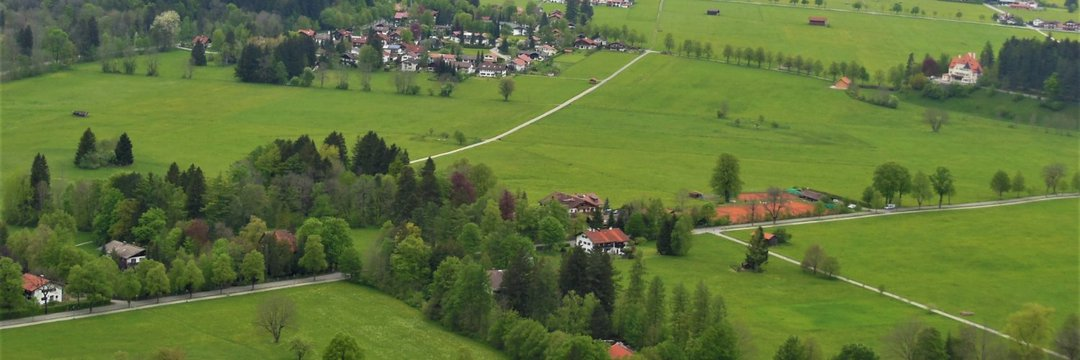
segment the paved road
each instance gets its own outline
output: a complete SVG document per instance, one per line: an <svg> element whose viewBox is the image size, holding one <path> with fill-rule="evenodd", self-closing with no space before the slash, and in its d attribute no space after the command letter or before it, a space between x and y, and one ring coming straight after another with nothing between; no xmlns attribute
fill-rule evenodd
<svg viewBox="0 0 1080 360"><path fill-rule="evenodd" d="M1078 194L1064 194L1051 197L1035 197L998 201L954 205L937 209L915 209L885 213L869 214L862 214L855 216L830 217L830 219L804 220L794 219L786 224L791 225L847 220L879 216L885 216L927 212L964 210L1005 206L1060 199L1079 198ZM836 279L871 292L877 293L944 317L957 322L980 329L1009 340L1019 341L997 330L945 312L888 291L881 291L877 288L843 276L834 276ZM737 225L735 226L707 228L695 230L697 234L708 233L747 247L749 245L745 242L737 239L722 232L723 231L751 228L753 225ZM799 267L801 262L796 259L770 251L769 255ZM1040 348L1047 354L1064 359L1064 355L1045 348Z"/></svg>
<svg viewBox="0 0 1080 360"><path fill-rule="evenodd" d="M918 213L965 210L1014 205L1053 200L1073 198L1080 198L1080 194L1074 193L1027 197L1010 199L949 205L943 205L940 209L935 206L924 206L920 208L911 208L905 207L890 211L880 210L864 211L848 214L833 215L810 218L800 218L781 220L777 221L775 225L771 222L760 222L752 224L738 224L725 226L701 228L693 230L695 234L712 233L733 230L751 229L760 226L766 227L784 225L795 225L819 223L867 218L871 217L890 216Z"/></svg>
<svg viewBox="0 0 1080 360"><path fill-rule="evenodd" d="M590 87L577 95L567 100L546 112L527 121L507 131L496 136L483 141L466 146L442 153L420 158L409 163L412 164L423 162L428 158L436 158L453 154L491 143L500 140L504 137L514 133L559 111L601 87L647 55L656 52L651 50L647 50L626 64L611 75L595 85Z"/></svg>
<svg viewBox="0 0 1080 360"><path fill-rule="evenodd" d="M78 319L115 313L145 309L197 301L217 299L232 296L237 296L295 287L339 281L346 279L340 272L321 275L315 280L309 277L258 284L252 289L251 285L230 287L221 292L216 290L195 293L190 297L186 295L167 296L156 299L133 301L130 306L124 301L113 300L112 304L93 308L93 314L87 309L9 320L0 322L0 330Z"/></svg>

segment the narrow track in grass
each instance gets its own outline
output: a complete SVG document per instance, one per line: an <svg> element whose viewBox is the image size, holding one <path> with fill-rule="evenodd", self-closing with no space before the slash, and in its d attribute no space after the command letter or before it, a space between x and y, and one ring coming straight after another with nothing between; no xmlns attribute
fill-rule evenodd
<svg viewBox="0 0 1080 360"><path fill-rule="evenodd" d="M808 220L792 222L785 225L793 225L857 219L894 215L929 212L978 209L1023 204L1042 201L1065 199L1077 199L1077 193L1054 197L1037 197L1018 199L1011 201L1001 201L955 205L947 207L890 213L882 213L850 217L841 217L824 220ZM1006 339L1022 343L1023 342L995 329L940 310L928 305L917 302L897 294L883 290L843 276L834 275L833 278L874 293L879 294L960 323L979 329ZM695 230L694 234L711 234L746 247L750 244L723 233L728 230L743 229L754 226L723 227ZM770 256L801 267L801 262L797 259L773 252L769 252ZM1064 355L1043 347L1035 345L1045 353L1058 358L1065 359Z"/></svg>
<svg viewBox="0 0 1080 360"><path fill-rule="evenodd" d="M613 73L611 75L573 97L561 103L555 107L496 136L483 141L449 151L433 155L426 156L410 162L410 164L414 164L426 161L429 158L433 159L454 154L491 143L497 141L501 141L503 137L510 135L561 110L606 84L609 81L649 54L656 53L652 50L645 50L642 54L636 57Z"/></svg>

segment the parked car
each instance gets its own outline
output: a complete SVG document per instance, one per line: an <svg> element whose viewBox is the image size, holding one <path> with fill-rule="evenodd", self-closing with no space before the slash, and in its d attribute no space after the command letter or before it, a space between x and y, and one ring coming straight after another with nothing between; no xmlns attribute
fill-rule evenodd
<svg viewBox="0 0 1080 360"><path fill-rule="evenodd" d="M883 208L886 210L891 210L896 209L896 205L894 204L888 204Z"/></svg>

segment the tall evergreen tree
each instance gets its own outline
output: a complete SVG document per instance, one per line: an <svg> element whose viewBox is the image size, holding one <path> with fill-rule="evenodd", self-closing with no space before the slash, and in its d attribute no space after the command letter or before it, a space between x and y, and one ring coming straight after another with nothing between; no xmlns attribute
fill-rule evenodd
<svg viewBox="0 0 1080 360"><path fill-rule="evenodd" d="M120 137L114 149L114 158L113 160L116 165L123 166L128 166L134 164L133 150L133 146L131 141L125 131Z"/></svg>
<svg viewBox="0 0 1080 360"><path fill-rule="evenodd" d="M195 66L206 66L207 62L206 53L206 48L204 42L196 42L193 46L191 52L191 63Z"/></svg>
<svg viewBox="0 0 1080 360"><path fill-rule="evenodd" d="M396 218L400 221L411 218L414 210L420 206L421 195L418 188L414 171L411 167L407 166L402 169L397 180L397 192L395 198L393 207L396 211Z"/></svg>
<svg viewBox="0 0 1080 360"><path fill-rule="evenodd" d="M50 195L51 177L47 161L44 155L38 153L33 160L30 176L30 183L34 196L34 209L40 211L46 208L49 203Z"/></svg>
<svg viewBox="0 0 1080 360"><path fill-rule="evenodd" d="M646 313L644 346L652 346L658 344L664 340L666 335L664 332L665 328L665 315L667 311L665 304L665 291L662 280L659 276L655 276L650 283L649 289L646 296L645 303Z"/></svg>
<svg viewBox="0 0 1080 360"><path fill-rule="evenodd" d="M656 243L657 251L660 255L674 255L671 242L671 237L677 220L674 214L663 218Z"/></svg>
<svg viewBox="0 0 1080 360"><path fill-rule="evenodd" d="M442 190L435 172L436 172L436 166L433 160L429 157L425 162L424 166L421 170L420 183L421 200L426 204L442 205Z"/></svg>
<svg viewBox="0 0 1080 360"><path fill-rule="evenodd" d="M757 230L753 234L750 243L748 244L746 256L742 266L745 269L757 272L763 271L763 266L768 260L768 246L764 238L764 230L759 226Z"/></svg>
<svg viewBox="0 0 1080 360"><path fill-rule="evenodd" d="M96 150L96 137L89 127L87 128L80 139L74 161L77 166L88 156L93 154Z"/></svg>
<svg viewBox="0 0 1080 360"><path fill-rule="evenodd" d="M181 186L180 179L180 171L178 166L176 162L170 164L165 177L165 181L173 185L177 186Z"/></svg>
<svg viewBox="0 0 1080 360"><path fill-rule="evenodd" d="M186 195L185 209L189 218L200 218L203 214L204 202L203 198L207 189L204 175L202 169L191 165L187 171L181 177L185 178L185 184L184 191Z"/></svg>
<svg viewBox="0 0 1080 360"><path fill-rule="evenodd" d="M25 25L19 32L16 37L16 42L18 46L20 53L24 56L28 57L32 56L33 45L34 41L33 31L29 25Z"/></svg>

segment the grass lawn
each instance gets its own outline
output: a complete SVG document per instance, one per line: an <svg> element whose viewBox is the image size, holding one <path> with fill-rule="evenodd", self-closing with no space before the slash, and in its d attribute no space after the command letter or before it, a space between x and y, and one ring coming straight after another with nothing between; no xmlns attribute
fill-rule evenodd
<svg viewBox="0 0 1080 360"><path fill-rule="evenodd" d="M924 311L867 291L839 282L814 277L801 272L797 266L770 260L764 273L736 273L729 268L743 260L746 248L726 240L710 235L695 236L689 255L685 257L668 257L656 255L654 242L641 246L645 253L644 261L649 280L660 275L668 292L667 301L671 301L670 292L680 282L692 292L698 281L704 281L713 294L720 293L724 296L732 322L748 330L753 345L757 350L749 359L771 359L776 350L788 336L795 335L803 339L814 337L826 355L834 355L846 343L862 343L874 348L880 356L887 353L881 340L895 325L912 318L917 318L942 330L955 332L957 325L941 317L929 315ZM616 264L625 284L632 264L630 260L617 260Z"/></svg>
<svg viewBox="0 0 1080 360"><path fill-rule="evenodd" d="M328 284L301 287L221 299L189 303L0 331L0 357L7 359L112 359L116 351L126 351L134 358L146 358L159 348L170 347L182 349L190 359L222 358L237 359L285 359L291 356L287 342L299 336L313 341L318 358L334 335L343 332L353 335L369 359L407 359L458 358L465 354L474 359L501 359L502 355L486 345L449 332L428 321L416 310L389 296L359 285L337 282ZM279 295L289 297L298 305L298 328L285 329L281 344L273 344L270 335L252 324L258 304L266 298Z"/></svg>
<svg viewBox="0 0 1080 360"><path fill-rule="evenodd" d="M1073 131L1080 129L1080 104L1074 103L1068 104L1065 109L1054 112L1040 106L1040 101L1022 96L1006 94L985 89L973 92L965 97L956 97L943 101L935 100L923 97L919 94L904 93L900 95L902 101L926 107L938 107L954 112L954 116L964 116L968 115L1011 122L1018 124L1040 125L1050 128L1043 130L1052 132L1056 129L1069 129ZM1035 123L1031 123L1033 114Z"/></svg>
<svg viewBox="0 0 1080 360"><path fill-rule="evenodd" d="M497 90L498 80L473 78L459 85L451 98L426 96L404 96L393 94L392 73L379 73L372 79L373 93L359 91L359 72L353 72L350 91L333 90L338 74L330 72L325 89L244 84L232 79L232 69L214 66L197 69L194 80L181 80L179 64L189 55L179 51L161 55L162 75L157 78L100 73L98 63L78 65L74 70L0 84L0 106L4 120L0 126L1 153L0 172L7 174L27 171L35 153L44 153L49 161L54 185L61 189L66 180L105 177L116 171L164 172L172 161L182 164L197 163L211 176L248 154L253 148L279 138L294 138L307 133L320 142L330 131L343 131L351 147L357 137L373 129L389 141L403 146L416 158L454 148L459 145L428 135L461 131L471 139L490 137L546 110L590 86L580 80L542 77L518 77L516 89L510 102L503 102ZM71 161L80 135L90 126L99 139L116 138L124 131L132 138L136 163L131 169L78 170ZM595 69L594 61L616 61L623 57L601 57L583 59L577 66ZM438 85L421 74L417 81L425 88ZM72 110L89 110L90 118L71 117Z"/></svg>
<svg viewBox="0 0 1080 360"><path fill-rule="evenodd" d="M1056 308L1051 321L1056 328L1066 316L1080 310L1080 245L1077 241L1080 236L1080 200L1068 199L985 209L913 214L786 227L793 236L793 245L773 248L776 252L800 259L809 245L818 244L840 261L842 274L872 286L883 284L887 290L926 304L933 304L942 310L954 314L964 311L975 312L971 320L1001 329L1007 317L1026 303L1033 302ZM740 239L749 239L749 230L731 234Z"/></svg>
<svg viewBox="0 0 1080 360"><path fill-rule="evenodd" d="M719 153L729 152L740 159L744 191L761 191L770 186L806 186L857 198L871 182L873 169L886 161L897 161L914 171L933 172L938 165L950 168L956 179L957 195L952 199L957 203L997 198L988 185L991 175L1000 168L1012 174L1019 170L1027 176L1029 185L1041 191L1039 176L1042 166L1052 162L1065 163L1070 177L1080 160L1080 141L1074 136L1066 136L1022 125L1011 128L1009 123L956 113L939 133L934 134L922 120L923 107L903 102L898 109L889 109L855 101L820 80L757 69L652 54L592 94L569 107L496 143L453 155L450 160L465 156L474 162L488 163L508 187L525 189L534 200L552 191L596 192L616 203L646 197L658 197L669 200L685 190L709 192L709 178ZM717 120L715 113L725 99L730 103L729 120ZM767 120L759 130L749 123L761 116ZM736 118L742 118L742 127L731 125ZM772 129L772 120L781 128Z"/></svg>

